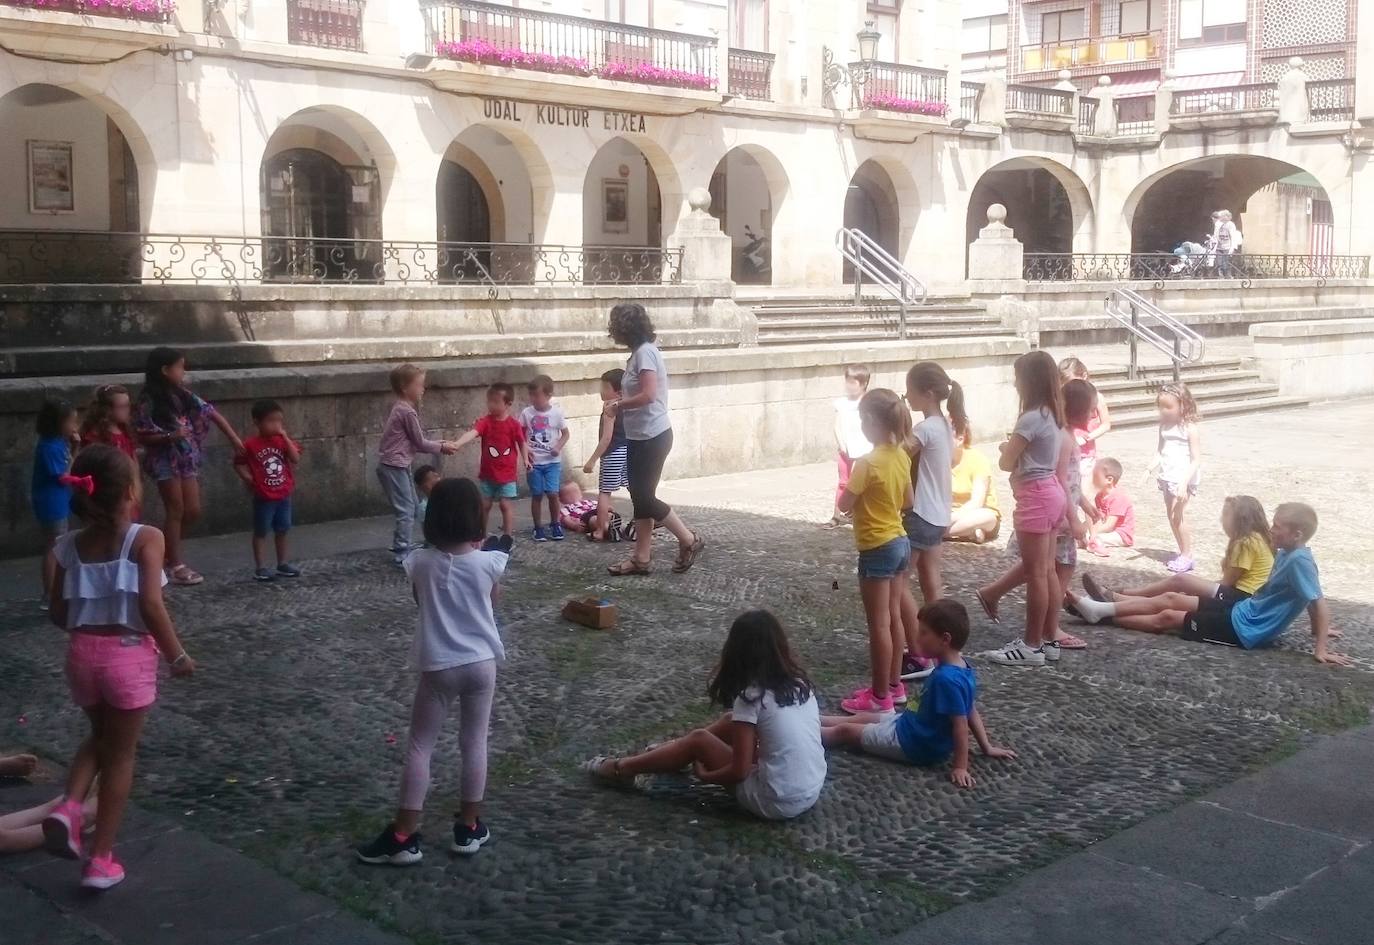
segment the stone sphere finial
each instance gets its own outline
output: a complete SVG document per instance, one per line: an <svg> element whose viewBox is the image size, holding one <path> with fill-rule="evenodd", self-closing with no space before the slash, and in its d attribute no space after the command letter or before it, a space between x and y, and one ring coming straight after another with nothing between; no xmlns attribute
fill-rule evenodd
<svg viewBox="0 0 1374 945"><path fill-rule="evenodd" d="M1072 77L1072 73L1067 69L1063 69L1058 72L1058 79L1061 81L1070 81Z"/></svg>
<svg viewBox="0 0 1374 945"><path fill-rule="evenodd" d="M1288 60L1288 64L1291 68L1298 69L1303 65L1303 58L1295 55Z"/></svg>
<svg viewBox="0 0 1374 945"><path fill-rule="evenodd" d="M992 203L987 210L987 217L989 225L1004 225L1007 214L1007 210L1005 206L999 203Z"/></svg>
<svg viewBox="0 0 1374 945"><path fill-rule="evenodd" d="M1100 87L1105 87L1110 85L1112 81L1110 76L1106 75L1103 75L1098 78L1097 82Z"/></svg>
<svg viewBox="0 0 1374 945"><path fill-rule="evenodd" d="M712 201L711 195L708 189L701 187L692 188L688 195L688 203L692 211L697 212L708 213L710 209Z"/></svg>

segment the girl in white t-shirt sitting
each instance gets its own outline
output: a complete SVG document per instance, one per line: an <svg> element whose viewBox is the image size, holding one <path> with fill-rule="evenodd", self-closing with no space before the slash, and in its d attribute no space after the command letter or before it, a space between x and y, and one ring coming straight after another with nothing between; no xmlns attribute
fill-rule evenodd
<svg viewBox="0 0 1374 945"><path fill-rule="evenodd" d="M427 546L408 555L403 562L419 607L419 618L410 661L420 674L414 701L398 808L394 821L372 842L356 849L357 858L366 863L405 866L422 860L418 828L430 782L430 762L437 741L453 704L457 702L462 766L459 811L454 820L452 852L473 855L490 839L490 832L478 818L487 778L487 740L498 662L504 661L504 650L495 621L493 606L509 556L499 550L477 550L484 537L481 493L473 480L443 479L431 491L422 530Z"/></svg>
<svg viewBox="0 0 1374 945"><path fill-rule="evenodd" d="M814 689L794 657L784 631L776 617L764 609L742 613L732 625L707 692L713 703L731 709L709 726L629 758L593 758L582 766L592 775L608 781L630 783L640 774L677 772L690 764L697 779L731 788L739 805L757 817L774 820L791 819L810 809L819 798L827 768L821 737L818 704Z"/></svg>

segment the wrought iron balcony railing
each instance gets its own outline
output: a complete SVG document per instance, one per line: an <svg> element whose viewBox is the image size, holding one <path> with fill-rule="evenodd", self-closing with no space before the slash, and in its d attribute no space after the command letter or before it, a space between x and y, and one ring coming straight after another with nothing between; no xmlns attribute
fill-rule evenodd
<svg viewBox="0 0 1374 945"><path fill-rule="evenodd" d="M1090 135L1094 133L1096 116L1100 104L1099 99L1079 98L1077 132L1081 135Z"/></svg>
<svg viewBox="0 0 1374 945"><path fill-rule="evenodd" d="M1121 253L1026 253L1023 260L1023 276L1029 282L1068 282L1160 281L1184 279L1223 278L1239 279L1244 287L1256 280L1279 279L1315 279L1322 282L1331 279L1369 279L1369 256L1331 255L1292 255L1239 253L1224 257L1215 254Z"/></svg>
<svg viewBox="0 0 1374 945"><path fill-rule="evenodd" d="M0 0L0 6L6 6L64 12L104 17L162 23L170 22L176 7L175 0L105 0L99 3L88 0Z"/></svg>
<svg viewBox="0 0 1374 945"><path fill-rule="evenodd" d="M1310 120L1316 122L1347 122L1353 120L1355 108L1355 80L1351 78L1340 79L1307 81L1306 85Z"/></svg>
<svg viewBox="0 0 1374 945"><path fill-rule="evenodd" d="M979 117L978 113L984 86L980 83L961 81L960 89L959 116L962 120L971 123L977 122Z"/></svg>
<svg viewBox="0 0 1374 945"><path fill-rule="evenodd" d="M1069 91L1022 84L1008 84L1007 89L1006 108L1007 112L1049 117L1073 118L1072 107L1074 94Z"/></svg>
<svg viewBox="0 0 1374 945"><path fill-rule="evenodd" d="M760 101L772 101L771 82L771 75L775 59L774 55L770 53L731 48L728 51L728 91L738 97Z"/></svg>
<svg viewBox="0 0 1374 945"><path fill-rule="evenodd" d="M1154 95L1128 97L1114 100L1117 118L1117 134L1124 136L1150 134L1155 130L1155 119L1156 99Z"/></svg>
<svg viewBox="0 0 1374 945"><path fill-rule="evenodd" d="M1160 56L1160 33L1153 32L1129 36L1096 37L1024 46L1021 50L1021 73L1049 72L1067 69L1157 60Z"/></svg>
<svg viewBox="0 0 1374 945"><path fill-rule="evenodd" d="M681 282L682 248L329 239L304 237L236 237L42 230L0 230L0 285L81 284L216 284L242 286L253 283L435 285L675 284Z"/></svg>
<svg viewBox="0 0 1374 945"><path fill-rule="evenodd" d="M948 102L946 94L947 73L943 70L886 62L850 63L850 76L862 76L863 82L851 82L855 106L860 107L939 117L944 117L948 111Z"/></svg>
<svg viewBox="0 0 1374 945"><path fill-rule="evenodd" d="M1170 113L1174 116L1195 116L1275 110L1277 106L1276 83L1251 83L1218 88L1179 91L1174 93Z"/></svg>
<svg viewBox="0 0 1374 945"><path fill-rule="evenodd" d="M714 38L500 5L476 0L420 0L431 53L442 57L518 68L711 91L717 84L718 41Z"/></svg>
<svg viewBox="0 0 1374 945"><path fill-rule="evenodd" d="M293 44L357 51L363 51L363 24L364 0L287 0L288 41Z"/></svg>

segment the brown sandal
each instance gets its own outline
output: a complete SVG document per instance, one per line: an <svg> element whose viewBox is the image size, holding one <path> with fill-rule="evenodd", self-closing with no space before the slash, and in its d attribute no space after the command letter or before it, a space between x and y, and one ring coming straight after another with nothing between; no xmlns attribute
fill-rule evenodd
<svg viewBox="0 0 1374 945"><path fill-rule="evenodd" d="M694 532L692 544L686 550L681 550L671 570L675 573L681 574L689 570L695 563L705 546L704 540Z"/></svg>
<svg viewBox="0 0 1374 945"><path fill-rule="evenodd" d="M615 576L650 575L652 570L647 562L640 562L632 557L607 567L608 573Z"/></svg>

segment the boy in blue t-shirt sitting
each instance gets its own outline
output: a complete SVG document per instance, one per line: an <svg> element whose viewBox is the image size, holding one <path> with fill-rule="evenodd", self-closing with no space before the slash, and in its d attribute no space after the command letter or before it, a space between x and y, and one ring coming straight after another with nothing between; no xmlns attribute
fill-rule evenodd
<svg viewBox="0 0 1374 945"><path fill-rule="evenodd" d="M1309 614L1314 642L1314 658L1320 663L1347 666L1352 664L1348 656L1327 650L1328 640L1340 634L1331 628L1329 609L1320 586L1317 567L1307 543L1317 530L1317 515L1311 507L1301 503L1283 503L1275 511L1269 537L1278 552L1268 580L1252 597L1230 605L1218 600L1173 592L1148 598L1118 598L1110 603L1074 596L1074 604L1089 623L1110 622L1124 628L1157 633L1175 633L1188 640L1252 649L1268 645L1285 632L1305 609Z"/></svg>
<svg viewBox="0 0 1374 945"><path fill-rule="evenodd" d="M963 788L972 787L975 781L968 770L970 731L985 756L998 759L1015 758L1013 750L992 746L975 705L977 686L974 673L960 654L970 634L967 610L957 601L942 598L925 606L919 611L917 644L921 654L936 661L937 666L925 682L917 709L893 713L870 713L822 717L822 740L825 747L850 746L881 757L922 766L934 766L952 757L951 781Z"/></svg>

